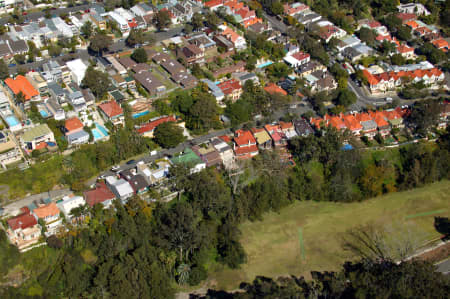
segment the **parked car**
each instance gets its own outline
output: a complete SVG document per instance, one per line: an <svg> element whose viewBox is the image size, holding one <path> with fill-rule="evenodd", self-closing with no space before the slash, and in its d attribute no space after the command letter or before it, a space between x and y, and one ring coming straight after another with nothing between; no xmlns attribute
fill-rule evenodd
<svg viewBox="0 0 450 299"><path fill-rule="evenodd" d="M120 165L116 165L112 167L111 170L112 171L116 172L117 171L120 169Z"/></svg>
<svg viewBox="0 0 450 299"><path fill-rule="evenodd" d="M132 159L133 160L129 160L128 162L125 163L128 165L135 164L136 161Z"/></svg>

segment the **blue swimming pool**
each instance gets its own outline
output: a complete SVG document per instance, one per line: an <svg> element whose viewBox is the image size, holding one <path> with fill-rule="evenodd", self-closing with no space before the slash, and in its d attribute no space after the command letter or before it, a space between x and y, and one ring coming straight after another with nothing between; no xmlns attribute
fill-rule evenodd
<svg viewBox="0 0 450 299"><path fill-rule="evenodd" d="M133 118L135 119L148 114L150 113L149 110L145 110L145 111L140 112L132 115Z"/></svg>
<svg viewBox="0 0 450 299"><path fill-rule="evenodd" d="M105 137L109 136L108 130L104 127L97 123L95 123L95 128L91 130L95 141L99 139L101 139Z"/></svg>
<svg viewBox="0 0 450 299"><path fill-rule="evenodd" d="M10 115L5 117L5 120L10 128L16 126L20 124L16 117L14 115Z"/></svg>
<svg viewBox="0 0 450 299"><path fill-rule="evenodd" d="M272 61L268 61L264 63L256 66L256 68L263 68L268 66L274 63Z"/></svg>
<svg viewBox="0 0 450 299"><path fill-rule="evenodd" d="M43 110L40 110L39 112L43 118L47 118L48 116L48 115L47 111Z"/></svg>

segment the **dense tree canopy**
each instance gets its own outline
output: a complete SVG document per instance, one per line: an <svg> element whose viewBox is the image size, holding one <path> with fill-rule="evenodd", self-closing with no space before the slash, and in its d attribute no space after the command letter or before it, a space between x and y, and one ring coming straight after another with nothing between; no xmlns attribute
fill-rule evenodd
<svg viewBox="0 0 450 299"><path fill-rule="evenodd" d="M101 98L105 95L109 88L111 84L109 77L109 75L96 69L91 66L90 65L86 71L86 72L85 76L82 81L82 85L86 87L91 89L91 90L97 98Z"/></svg>
<svg viewBox="0 0 450 299"><path fill-rule="evenodd" d="M131 58L138 63L146 63L148 59L148 58L147 54L144 48L139 48L135 50L134 50L132 54L131 53Z"/></svg>
<svg viewBox="0 0 450 299"><path fill-rule="evenodd" d="M174 122L167 122L163 123L156 127L154 135L155 141L157 143L161 146L165 148L171 148L175 147L179 144L184 141L185 138L183 134L183 129Z"/></svg>

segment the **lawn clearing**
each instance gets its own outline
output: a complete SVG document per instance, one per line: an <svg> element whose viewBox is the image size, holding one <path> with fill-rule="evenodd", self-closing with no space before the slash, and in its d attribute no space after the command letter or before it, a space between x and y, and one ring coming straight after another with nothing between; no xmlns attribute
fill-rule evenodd
<svg viewBox="0 0 450 299"><path fill-rule="evenodd" d="M310 278L310 271L338 270L344 261L356 258L352 253L342 249L342 237L348 229L370 223L380 227L390 226L393 230L393 240L399 228L406 228L421 236L424 244L429 240L438 238L439 234L434 229L433 222L435 216L450 216L447 209L449 205L450 181L443 181L410 191L394 193L362 202L348 204L325 202L298 202L283 209L279 214L273 213L266 214L262 222L247 222L240 226L242 233L241 241L248 255L248 262L239 269L235 270L218 267L211 277L217 284L216 288L231 290L237 288L242 281L252 281L256 275L275 277L289 274L300 275ZM406 219L407 215L413 215L430 211L443 212ZM301 235L304 245L304 250L300 247L302 241L299 241L300 227L302 231ZM306 252L305 260L301 256Z"/></svg>

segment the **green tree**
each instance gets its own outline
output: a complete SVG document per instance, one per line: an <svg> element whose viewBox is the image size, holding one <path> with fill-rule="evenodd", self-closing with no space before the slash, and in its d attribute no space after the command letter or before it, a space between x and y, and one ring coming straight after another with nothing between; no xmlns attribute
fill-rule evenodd
<svg viewBox="0 0 450 299"><path fill-rule="evenodd" d="M89 66L82 81L82 85L85 87L90 88L90 89L97 98L100 98L104 96L108 90L111 84L109 77L109 75L103 72L99 71L95 69L91 66Z"/></svg>
<svg viewBox="0 0 450 299"><path fill-rule="evenodd" d="M155 142L165 148L173 148L182 142L183 142L185 138L183 134L183 129L174 122L166 122L157 126L154 134Z"/></svg>
<svg viewBox="0 0 450 299"><path fill-rule="evenodd" d="M155 15L154 20L155 24L159 31L160 30L167 28L170 25L171 21L169 14L167 10L161 10Z"/></svg>
<svg viewBox="0 0 450 299"><path fill-rule="evenodd" d="M202 14L196 12L196 13L193 14L191 21L194 31L195 30L197 31L204 27L203 22L203 18Z"/></svg>
<svg viewBox="0 0 450 299"><path fill-rule="evenodd" d="M146 63L148 59L148 58L147 54L144 48L139 48L135 50L134 50L132 54L131 53L131 58L137 62L138 63Z"/></svg>
<svg viewBox="0 0 450 299"><path fill-rule="evenodd" d="M405 41L410 41L412 38L411 30L409 27L405 26L400 26L395 34L397 37L398 38Z"/></svg>
<svg viewBox="0 0 450 299"><path fill-rule="evenodd" d="M406 59L400 54L395 54L391 56L391 63L395 65L404 65L406 63Z"/></svg>
<svg viewBox="0 0 450 299"><path fill-rule="evenodd" d="M355 94L351 90L347 89L343 89L339 91L339 94L336 100L336 102L337 104L342 106L347 107L355 103L356 103L357 98Z"/></svg>
<svg viewBox="0 0 450 299"><path fill-rule="evenodd" d="M112 38L109 36L103 33L97 33L91 37L90 41L90 45L89 47L94 51L100 54L112 44Z"/></svg>
<svg viewBox="0 0 450 299"><path fill-rule="evenodd" d="M4 60L5 59L1 59L0 62L0 79L3 80L9 77L9 69L7 65Z"/></svg>
<svg viewBox="0 0 450 299"><path fill-rule="evenodd" d="M143 44L145 41L145 37L144 33L142 29L134 29L134 28L130 31L129 35L126 40L126 44L131 47L133 47L138 44Z"/></svg>
<svg viewBox="0 0 450 299"><path fill-rule="evenodd" d="M17 54L15 55L14 56L14 60L15 60L17 64L25 64L26 60L26 56L23 54Z"/></svg>
<svg viewBox="0 0 450 299"><path fill-rule="evenodd" d="M84 23L80 29L80 34L81 32L82 36L88 39L91 37L94 31L92 23L89 21L88 21Z"/></svg>
<svg viewBox="0 0 450 299"><path fill-rule="evenodd" d="M51 57L55 57L59 56L62 52L62 48L58 45L54 44L50 44L48 47L48 52Z"/></svg>
<svg viewBox="0 0 450 299"><path fill-rule="evenodd" d="M280 1L274 1L272 4L270 9L272 14L275 15L281 15L283 12L284 11L283 6Z"/></svg>
<svg viewBox="0 0 450 299"><path fill-rule="evenodd" d="M362 41L369 45L373 46L375 42L375 38L377 37L377 33L375 31L365 27L363 27L359 30L358 35L361 40Z"/></svg>

